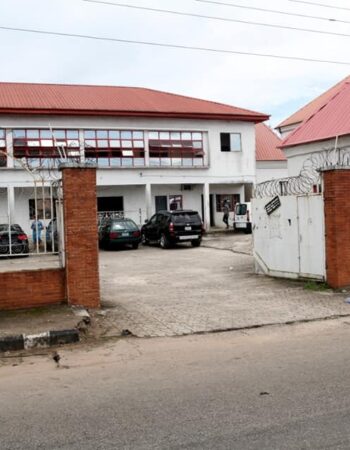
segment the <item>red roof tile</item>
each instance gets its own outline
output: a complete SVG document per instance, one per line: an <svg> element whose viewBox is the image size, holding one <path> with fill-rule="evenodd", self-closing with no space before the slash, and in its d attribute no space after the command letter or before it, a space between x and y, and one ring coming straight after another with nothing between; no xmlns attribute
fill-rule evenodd
<svg viewBox="0 0 350 450"><path fill-rule="evenodd" d="M326 104L335 94L341 90L345 83L350 82L350 75L335 85L312 101L296 112L279 124L276 128L279 128L291 125L298 124L306 120L315 113L318 109Z"/></svg>
<svg viewBox="0 0 350 450"><path fill-rule="evenodd" d="M350 134L350 82L346 82L342 87L326 104L321 107L310 117L306 120L288 136L282 143L281 148L291 147L302 144L331 139L336 137Z"/></svg>
<svg viewBox="0 0 350 450"><path fill-rule="evenodd" d="M256 123L267 120L268 116L257 112L228 105L144 88L103 86L75 85L43 84L19 83L0 83L0 113L57 114L76 114L154 117L203 118L210 119L251 121Z"/></svg>
<svg viewBox="0 0 350 450"><path fill-rule="evenodd" d="M263 123L261 123L256 125L256 161L285 161L286 158L283 152L278 148L281 144L282 140L276 135L272 129Z"/></svg>

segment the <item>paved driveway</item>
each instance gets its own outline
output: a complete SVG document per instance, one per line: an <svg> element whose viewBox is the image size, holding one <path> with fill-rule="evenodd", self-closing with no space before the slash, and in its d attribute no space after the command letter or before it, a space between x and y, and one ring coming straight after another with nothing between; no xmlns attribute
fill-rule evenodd
<svg viewBox="0 0 350 450"><path fill-rule="evenodd" d="M266 324L275 324L350 314L350 306L344 301L347 294L335 294L330 291L317 291L306 289L304 283L268 278L254 273L252 256L250 254L250 236L240 235L226 235L222 236L210 236L201 248L193 248L183 245L166 251L156 247L141 247L137 250L106 251L100 253L100 265L102 296L104 311L97 316L97 322L104 334L108 336L118 335L122 329L127 329L137 336L169 336L247 327Z"/></svg>

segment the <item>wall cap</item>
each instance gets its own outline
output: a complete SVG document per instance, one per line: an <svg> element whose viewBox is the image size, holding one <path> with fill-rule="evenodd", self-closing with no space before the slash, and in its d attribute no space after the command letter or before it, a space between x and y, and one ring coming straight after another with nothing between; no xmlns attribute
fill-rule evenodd
<svg viewBox="0 0 350 450"><path fill-rule="evenodd" d="M335 166L330 166L325 168L321 168L320 167L319 172L324 172L340 170L350 170L350 166L346 166L334 165Z"/></svg>
<svg viewBox="0 0 350 450"><path fill-rule="evenodd" d="M64 162L59 164L59 170L68 169L72 169L76 168L77 169L96 169L97 167L98 166L94 163L88 162L83 163L81 162Z"/></svg>

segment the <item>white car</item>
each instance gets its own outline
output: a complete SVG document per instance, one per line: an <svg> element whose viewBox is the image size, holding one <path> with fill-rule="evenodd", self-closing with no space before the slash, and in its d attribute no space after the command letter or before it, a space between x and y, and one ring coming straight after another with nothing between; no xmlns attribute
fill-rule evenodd
<svg viewBox="0 0 350 450"><path fill-rule="evenodd" d="M247 234L252 232L251 213L251 204L252 203L249 202L245 203L237 203L235 206L233 222L233 226L234 230L242 230L246 232Z"/></svg>

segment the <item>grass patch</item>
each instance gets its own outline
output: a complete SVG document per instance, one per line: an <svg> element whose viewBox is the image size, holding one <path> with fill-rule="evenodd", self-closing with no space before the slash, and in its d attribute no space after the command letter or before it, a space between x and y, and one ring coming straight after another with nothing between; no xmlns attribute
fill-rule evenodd
<svg viewBox="0 0 350 450"><path fill-rule="evenodd" d="M326 283L322 282L313 281L309 281L305 283L304 288L305 290L316 291L325 291L330 289L330 288Z"/></svg>

